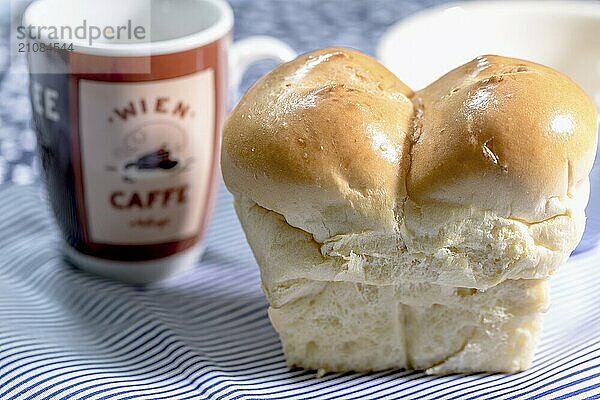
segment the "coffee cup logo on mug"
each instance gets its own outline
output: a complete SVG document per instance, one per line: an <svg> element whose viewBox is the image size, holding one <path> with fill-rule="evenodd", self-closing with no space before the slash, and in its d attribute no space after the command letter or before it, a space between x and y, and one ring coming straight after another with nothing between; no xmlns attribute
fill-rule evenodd
<svg viewBox="0 0 600 400"><path fill-rule="evenodd" d="M256 37L243 40L230 47L234 13L224 0L186 0L176 2L165 0L104 1L101 8L93 0L38 0L27 8L19 33L25 37L30 71L30 88L39 153L51 205L65 241L65 254L73 263L86 270L132 283L148 283L190 268L199 256L215 193L221 127L227 105L228 81L237 86L245 68L257 59L268 58L286 61L296 56L290 48L272 37Z"/></svg>

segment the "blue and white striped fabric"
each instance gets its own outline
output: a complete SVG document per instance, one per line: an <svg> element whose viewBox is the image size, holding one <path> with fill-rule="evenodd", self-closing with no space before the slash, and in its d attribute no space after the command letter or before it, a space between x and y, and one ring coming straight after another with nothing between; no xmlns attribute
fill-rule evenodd
<svg viewBox="0 0 600 400"><path fill-rule="evenodd" d="M505 376L488 374L465 376L428 377L420 373L400 370L369 374L329 374L317 380L314 372L287 369L277 337L266 315L267 305L260 288L258 270L232 210L230 197L222 190L217 212L208 236L207 252L193 273L150 287L136 288L92 276L65 265L60 256L58 235L48 214L39 187L5 186L0 193L0 399L376 399L475 399L600 398L600 251L582 253L572 258L553 281L553 305L546 319L544 334L532 369L525 373Z"/></svg>

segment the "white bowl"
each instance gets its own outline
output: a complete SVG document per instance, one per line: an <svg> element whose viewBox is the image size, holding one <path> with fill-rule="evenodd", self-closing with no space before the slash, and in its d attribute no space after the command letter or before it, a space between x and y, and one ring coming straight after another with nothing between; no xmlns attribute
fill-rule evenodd
<svg viewBox="0 0 600 400"><path fill-rule="evenodd" d="M429 9L401 21L389 29L380 42L377 51L378 58L402 80L414 89L420 89L450 70L480 55L495 54L525 59L545 64L561 71L574 79L600 104L600 2L578 1L484 1L453 3Z"/></svg>

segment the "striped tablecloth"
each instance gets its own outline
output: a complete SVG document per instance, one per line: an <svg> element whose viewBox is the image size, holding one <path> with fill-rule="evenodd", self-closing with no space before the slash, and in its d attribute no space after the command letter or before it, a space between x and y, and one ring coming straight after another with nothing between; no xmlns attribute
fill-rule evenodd
<svg viewBox="0 0 600 400"><path fill-rule="evenodd" d="M285 365L277 335L272 329L266 314L267 304L260 287L258 270L233 212L229 195L222 189L215 218L208 235L206 255L192 273L146 288L133 287L89 275L66 265L60 255L58 234L48 214L41 189L37 186L9 186L0 189L0 399L387 399L475 399L600 398L600 250L575 255L553 281L553 304L546 318L544 334L532 370L514 375L480 375L433 377L416 372L400 370L369 374L329 374L317 380L314 372L288 369Z"/></svg>

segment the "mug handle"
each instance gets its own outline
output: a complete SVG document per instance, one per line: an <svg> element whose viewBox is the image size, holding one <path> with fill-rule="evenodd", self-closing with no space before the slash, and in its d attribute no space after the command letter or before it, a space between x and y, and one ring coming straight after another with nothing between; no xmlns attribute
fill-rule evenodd
<svg viewBox="0 0 600 400"><path fill-rule="evenodd" d="M243 76L249 66L256 61L267 59L272 59L281 62L288 62L295 58L297 54L293 49L283 42L273 37L267 36L253 36L238 41L234 43L231 49L229 66L230 72L230 93L235 93L241 82Z"/></svg>

